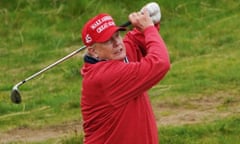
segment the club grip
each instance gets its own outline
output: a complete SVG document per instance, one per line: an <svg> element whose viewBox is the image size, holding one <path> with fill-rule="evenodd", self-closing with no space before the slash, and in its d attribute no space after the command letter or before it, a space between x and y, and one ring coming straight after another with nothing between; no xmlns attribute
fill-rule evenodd
<svg viewBox="0 0 240 144"><path fill-rule="evenodd" d="M130 23L132 22L128 21L127 22L119 26L122 27L126 27L132 24Z"/></svg>

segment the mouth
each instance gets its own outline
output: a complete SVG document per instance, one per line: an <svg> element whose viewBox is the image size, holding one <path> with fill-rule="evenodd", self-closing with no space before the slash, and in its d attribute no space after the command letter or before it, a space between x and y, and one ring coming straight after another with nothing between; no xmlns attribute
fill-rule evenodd
<svg viewBox="0 0 240 144"><path fill-rule="evenodd" d="M123 52L123 48L121 48L115 51L114 52L113 54L116 55L118 55L122 53Z"/></svg>

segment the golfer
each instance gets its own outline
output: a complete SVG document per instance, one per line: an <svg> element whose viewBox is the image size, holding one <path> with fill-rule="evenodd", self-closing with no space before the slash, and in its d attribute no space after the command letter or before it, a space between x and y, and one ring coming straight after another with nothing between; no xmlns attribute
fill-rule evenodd
<svg viewBox="0 0 240 144"><path fill-rule="evenodd" d="M119 32L125 29L115 25L115 23L111 16L107 14L99 14L88 21L84 26L82 30L82 39L87 48L87 53L84 58L84 64L81 71L83 77L81 103L81 108L83 120L84 140L84 144L159 144L158 131L154 115L147 92L150 88L158 83L166 74L170 67L170 61L166 46L158 31L159 23L154 24L145 8L142 13L136 12L129 14L129 20L133 26L133 30L127 32L123 40Z"/></svg>

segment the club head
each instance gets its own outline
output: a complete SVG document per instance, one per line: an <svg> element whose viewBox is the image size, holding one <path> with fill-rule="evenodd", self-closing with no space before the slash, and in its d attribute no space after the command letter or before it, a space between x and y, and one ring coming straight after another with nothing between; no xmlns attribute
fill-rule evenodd
<svg viewBox="0 0 240 144"><path fill-rule="evenodd" d="M11 92L11 100L13 103L20 104L21 102L21 97L20 93L17 88L18 87L14 87Z"/></svg>

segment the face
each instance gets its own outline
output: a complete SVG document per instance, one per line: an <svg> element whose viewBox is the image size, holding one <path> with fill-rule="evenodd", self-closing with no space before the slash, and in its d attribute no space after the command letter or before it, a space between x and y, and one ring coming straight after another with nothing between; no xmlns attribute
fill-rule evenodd
<svg viewBox="0 0 240 144"><path fill-rule="evenodd" d="M106 60L123 60L125 58L126 54L126 50L124 44L120 35L118 31L116 32L115 32L111 38L105 42L101 43L95 43L89 50L91 54L92 55L97 58L99 59Z"/></svg>

